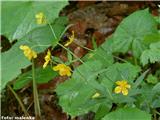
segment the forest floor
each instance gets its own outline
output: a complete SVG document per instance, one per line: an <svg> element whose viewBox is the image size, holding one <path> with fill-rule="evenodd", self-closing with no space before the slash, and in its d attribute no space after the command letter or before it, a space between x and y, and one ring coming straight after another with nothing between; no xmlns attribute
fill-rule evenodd
<svg viewBox="0 0 160 120"><path fill-rule="evenodd" d="M73 52L76 55L80 58L84 56L88 51L78 45L84 46L91 49L93 48L92 39L94 38L98 46L102 44L115 30L116 28L122 20L124 18L129 15L133 12L140 9L150 8L150 12L154 15L158 15L158 8L157 6L158 2L151 2L149 1L143 2L97 2L93 1L87 2L78 1L76 2L73 1L61 11L60 15L69 17L69 24L73 24L65 34L63 38L62 37L62 42L66 40L67 36L71 35L71 31L74 31L76 39L69 47ZM64 113L63 113L61 107L57 105L58 99L54 90L56 85L66 80L68 77L57 77L45 84L38 85L39 95L40 102L43 120L66 120L71 119ZM9 89L6 89L1 99L2 115L7 116L22 116L23 112L20 107L16 99ZM25 105L30 115L34 117L34 108L33 101L32 84L25 86L22 90L16 91ZM67 61L67 54L65 50L60 48L56 48L56 50L52 51L52 55L60 57L62 61ZM90 113L83 116L77 116L76 120L92 120L95 113ZM44 61L43 62L40 58L37 65L41 65L42 67ZM76 67L80 65L80 62L76 62L72 64ZM43 52L39 57L44 57Z"/></svg>

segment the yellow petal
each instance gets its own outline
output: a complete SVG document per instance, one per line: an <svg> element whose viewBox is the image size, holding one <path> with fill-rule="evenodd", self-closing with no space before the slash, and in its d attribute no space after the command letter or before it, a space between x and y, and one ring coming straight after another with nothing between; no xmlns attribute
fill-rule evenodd
<svg viewBox="0 0 160 120"><path fill-rule="evenodd" d="M69 36L69 41L64 45L65 47L69 45L73 42L75 38L74 33L74 31L72 31L72 34L70 38Z"/></svg>
<svg viewBox="0 0 160 120"><path fill-rule="evenodd" d="M127 84L126 87L127 88L131 88L131 85Z"/></svg>
<svg viewBox="0 0 160 120"><path fill-rule="evenodd" d="M35 15L35 16L37 24L45 24L46 22L46 20L44 14L41 12L40 12Z"/></svg>
<svg viewBox="0 0 160 120"><path fill-rule="evenodd" d="M122 82L120 81L116 81L117 86L118 85L121 85Z"/></svg>
<svg viewBox="0 0 160 120"><path fill-rule="evenodd" d="M33 58L37 58L37 53L34 51L32 51L32 54Z"/></svg>
<svg viewBox="0 0 160 120"><path fill-rule="evenodd" d="M120 86L117 86L114 90L115 93L120 93L122 89L121 88Z"/></svg>
<svg viewBox="0 0 160 120"><path fill-rule="evenodd" d="M71 76L71 72L69 70L67 73L67 76Z"/></svg>
<svg viewBox="0 0 160 120"><path fill-rule="evenodd" d="M43 64L43 68L46 68L47 64L48 66L49 61L47 61Z"/></svg>
<svg viewBox="0 0 160 120"><path fill-rule="evenodd" d="M125 87L123 90L122 88L122 94L124 95L128 95L128 91Z"/></svg>
<svg viewBox="0 0 160 120"><path fill-rule="evenodd" d="M20 48L21 50L25 50L29 49L29 47L25 45L21 45Z"/></svg>
<svg viewBox="0 0 160 120"><path fill-rule="evenodd" d="M24 55L30 60L33 58L36 58L37 57L37 53L27 46L26 45L22 45L21 44L20 49L23 50Z"/></svg>
<svg viewBox="0 0 160 120"><path fill-rule="evenodd" d="M70 67L65 65L66 64L58 64L57 66L53 67L54 72L55 71L59 71L59 74L62 76L66 76L64 75L71 76L71 68Z"/></svg>
<svg viewBox="0 0 160 120"><path fill-rule="evenodd" d="M43 17L43 13L41 12L40 12L34 16L37 18L42 18Z"/></svg>
<svg viewBox="0 0 160 120"><path fill-rule="evenodd" d="M58 66L54 66L52 69L55 71L58 71L59 69L59 67Z"/></svg>
<svg viewBox="0 0 160 120"><path fill-rule="evenodd" d="M95 93L92 97L92 99L97 98L100 96L100 93L96 92L98 93Z"/></svg>
<svg viewBox="0 0 160 120"><path fill-rule="evenodd" d="M60 76L65 76L67 74L65 72L60 70L59 72Z"/></svg>

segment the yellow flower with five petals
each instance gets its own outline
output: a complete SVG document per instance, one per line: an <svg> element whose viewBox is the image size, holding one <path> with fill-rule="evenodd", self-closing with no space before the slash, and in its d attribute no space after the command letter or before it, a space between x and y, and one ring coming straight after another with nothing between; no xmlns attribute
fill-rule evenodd
<svg viewBox="0 0 160 120"><path fill-rule="evenodd" d="M71 76L71 68L70 67L65 65L66 64L58 64L58 65L53 67L54 72L55 71L59 71L60 76L66 76L64 75Z"/></svg>
<svg viewBox="0 0 160 120"><path fill-rule="evenodd" d="M66 47L71 44L74 40L75 38L74 31L72 31L72 35L69 37L69 41L64 45Z"/></svg>
<svg viewBox="0 0 160 120"><path fill-rule="evenodd" d="M35 16L37 24L46 24L46 20L44 15L43 12L40 12L35 15Z"/></svg>
<svg viewBox="0 0 160 120"><path fill-rule="evenodd" d="M24 51L24 55L30 60L33 58L37 58L37 53L28 46L26 45L22 45L21 44L20 49Z"/></svg>
<svg viewBox="0 0 160 120"><path fill-rule="evenodd" d="M124 95L128 95L128 89L132 87L127 83L127 81L126 80L122 80L120 81L116 81L117 86L118 85L114 90L114 92L118 94L118 93L122 93Z"/></svg>
<svg viewBox="0 0 160 120"><path fill-rule="evenodd" d="M43 68L45 68L51 60L51 53L49 49L47 52L47 54L44 59L45 59L45 63L43 64Z"/></svg>

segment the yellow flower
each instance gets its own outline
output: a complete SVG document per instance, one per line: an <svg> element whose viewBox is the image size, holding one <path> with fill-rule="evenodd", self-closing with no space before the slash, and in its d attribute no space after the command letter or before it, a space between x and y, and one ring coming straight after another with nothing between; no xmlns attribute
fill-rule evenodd
<svg viewBox="0 0 160 120"><path fill-rule="evenodd" d="M131 86L128 84L126 80L121 80L123 81L117 81L116 84L118 85L114 90L114 92L118 94L118 93L122 93L124 95L128 95L128 90Z"/></svg>
<svg viewBox="0 0 160 120"><path fill-rule="evenodd" d="M72 31L72 35L69 37L69 41L63 46L68 46L69 45L73 42L75 38L74 31Z"/></svg>
<svg viewBox="0 0 160 120"><path fill-rule="evenodd" d="M100 93L96 92L92 97L92 99L97 98L100 96Z"/></svg>
<svg viewBox="0 0 160 120"><path fill-rule="evenodd" d="M47 55L45 57L45 63L43 64L43 68L45 68L51 60L51 53L49 49L47 52Z"/></svg>
<svg viewBox="0 0 160 120"><path fill-rule="evenodd" d="M45 24L46 22L46 20L44 14L41 12L40 12L35 15L35 16L37 24Z"/></svg>
<svg viewBox="0 0 160 120"><path fill-rule="evenodd" d="M70 67L65 65L66 64L58 64L58 65L53 67L54 72L55 71L59 71L59 74L62 76L66 76L64 75L71 76L71 68Z"/></svg>
<svg viewBox="0 0 160 120"><path fill-rule="evenodd" d="M20 48L20 49L24 51L24 55L30 60L33 58L37 58L37 53L34 51L29 47L25 45L21 45Z"/></svg>

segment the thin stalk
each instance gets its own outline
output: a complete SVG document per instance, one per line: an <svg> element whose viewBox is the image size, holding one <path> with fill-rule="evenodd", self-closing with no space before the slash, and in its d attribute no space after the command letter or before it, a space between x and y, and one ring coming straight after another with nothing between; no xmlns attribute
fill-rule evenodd
<svg viewBox="0 0 160 120"><path fill-rule="evenodd" d="M51 28L52 33L56 40L57 39L58 39L50 23L48 23L50 28Z"/></svg>
<svg viewBox="0 0 160 120"><path fill-rule="evenodd" d="M89 51L94 52L95 50L88 48L84 46L80 45L76 43L74 43L85 49ZM123 59L113 55L113 57L123 62L124 62L128 63L129 62ZM101 58L102 56L98 54Z"/></svg>
<svg viewBox="0 0 160 120"><path fill-rule="evenodd" d="M159 112L156 110L153 111L160 116L160 112Z"/></svg>
<svg viewBox="0 0 160 120"><path fill-rule="evenodd" d="M58 42L56 43L61 46L63 48L68 51L81 62L84 63L84 62L73 53L68 49ZM50 23L48 23L53 35L55 38L56 39L58 39L55 33L53 28L52 27Z"/></svg>
<svg viewBox="0 0 160 120"><path fill-rule="evenodd" d="M87 47L81 45L77 43L74 44L76 44L82 48L86 49L86 50L94 52L96 50L93 50Z"/></svg>
<svg viewBox="0 0 160 120"><path fill-rule="evenodd" d="M32 60L32 72L33 86L33 91L34 101L34 105L35 115L37 119L41 118L40 103L39 105L38 93L37 86L35 78L35 71L34 60Z"/></svg>
<svg viewBox="0 0 160 120"><path fill-rule="evenodd" d="M12 88L10 85L7 85L7 86L13 94L17 100L22 109L23 113L24 111L25 116L29 116L29 115L24 105L21 100L17 94Z"/></svg>
<svg viewBox="0 0 160 120"><path fill-rule="evenodd" d="M67 30L68 29L75 24L71 24L67 26L61 34L60 37L61 39L62 37Z"/></svg>
<svg viewBox="0 0 160 120"><path fill-rule="evenodd" d="M84 62L71 51L60 43L58 42L56 43L67 51L71 53L69 54L71 54L82 63L86 65ZM49 25L53 34L53 35L55 38L56 40L57 38L57 37L50 23L49 24ZM86 79L85 78L80 72L78 69L77 70L80 74L83 79L87 82L89 83L90 82ZM86 47L82 47L84 48L91 51L95 51L93 50L92 50ZM91 67L87 65L87 67L91 69L92 71L92 68ZM112 95L111 98L112 99L113 99ZM94 88L94 87L93 86L93 88Z"/></svg>
<svg viewBox="0 0 160 120"><path fill-rule="evenodd" d="M72 52L67 48L63 46L63 45L58 42L56 43L59 45L67 51L71 53L69 54L71 54L80 61L80 62L85 64L83 61Z"/></svg>
<svg viewBox="0 0 160 120"><path fill-rule="evenodd" d="M136 66L137 64L137 60L134 56L134 62Z"/></svg>
<svg viewBox="0 0 160 120"><path fill-rule="evenodd" d="M121 58L114 55L113 54L114 59L115 57L116 59L121 61L125 63L127 63L129 62Z"/></svg>

